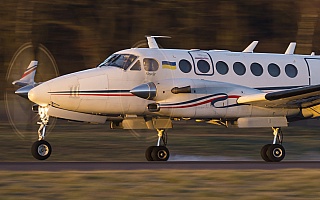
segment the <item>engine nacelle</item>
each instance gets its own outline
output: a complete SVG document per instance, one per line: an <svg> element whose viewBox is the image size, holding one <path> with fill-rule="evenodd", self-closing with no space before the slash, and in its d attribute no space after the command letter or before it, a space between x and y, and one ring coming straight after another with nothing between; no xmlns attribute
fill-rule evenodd
<svg viewBox="0 0 320 200"><path fill-rule="evenodd" d="M150 100L153 100L157 102L168 102L169 98L171 100L175 99L180 96L190 97L192 95L202 95L223 93L226 94L233 92L233 95L239 95L239 96L251 94L260 93L258 90L234 84L230 84L223 82L210 81L194 79L188 79L183 78L179 79L168 79L155 82L149 82L138 86L132 89L130 92L138 97Z"/></svg>
<svg viewBox="0 0 320 200"><path fill-rule="evenodd" d="M142 98L157 101L148 105L148 110L151 112L158 112L165 115L172 116L194 117L198 115L201 116L211 116L215 113L223 116L226 111L225 107L226 107L232 103L236 103L237 98L245 94L250 94L257 93L260 92L254 89L232 84L228 84L220 82L192 79L168 79L155 82L151 82L140 85L132 89L130 92L135 95ZM214 108L221 108L217 110Z"/></svg>
<svg viewBox="0 0 320 200"><path fill-rule="evenodd" d="M191 88L194 87L194 83L193 83L192 79L166 79L168 80L164 80L156 82L150 82L142 84L132 89L130 92L136 96L149 100L161 101L169 98L177 94L186 93L192 93Z"/></svg>

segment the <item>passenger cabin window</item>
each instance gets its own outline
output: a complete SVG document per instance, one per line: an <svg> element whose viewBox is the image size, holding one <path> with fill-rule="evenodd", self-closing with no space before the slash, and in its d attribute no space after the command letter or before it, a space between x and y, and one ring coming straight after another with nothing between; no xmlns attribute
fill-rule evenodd
<svg viewBox="0 0 320 200"><path fill-rule="evenodd" d="M243 64L240 62L235 62L233 65L234 72L238 75L244 75L246 71L246 69L244 65L245 64Z"/></svg>
<svg viewBox="0 0 320 200"><path fill-rule="evenodd" d="M156 71L158 70L159 66L158 62L154 59L150 58L144 58L143 61L144 69L147 71Z"/></svg>
<svg viewBox="0 0 320 200"><path fill-rule="evenodd" d="M269 73L272 77L276 77L280 75L280 70L279 66L273 63L272 63L268 65L268 71Z"/></svg>
<svg viewBox="0 0 320 200"><path fill-rule="evenodd" d="M185 73L189 73L190 72L192 68L191 64L188 60L182 59L184 60L180 60L179 63L179 67L181 71Z"/></svg>
<svg viewBox="0 0 320 200"><path fill-rule="evenodd" d="M297 76L298 72L297 68L293 65L291 64L287 64L285 67L285 71L288 77L293 78Z"/></svg>
<svg viewBox="0 0 320 200"><path fill-rule="evenodd" d="M262 66L258 63L252 63L250 67L250 69L253 75L257 76L261 76L263 72L263 70Z"/></svg>
<svg viewBox="0 0 320 200"><path fill-rule="evenodd" d="M216 64L216 68L219 74L224 75L228 73L229 69L228 65L224 62L222 61L218 61Z"/></svg>
<svg viewBox="0 0 320 200"><path fill-rule="evenodd" d="M112 66L121 68L125 70L137 59L137 56L130 54L114 54L110 56L105 60L105 61L101 63L98 67Z"/></svg>
<svg viewBox="0 0 320 200"><path fill-rule="evenodd" d="M136 71L140 71L141 69L141 64L139 59L131 68L130 70Z"/></svg>
<svg viewBox="0 0 320 200"><path fill-rule="evenodd" d="M208 62L204 60L199 60L197 63L198 70L202 73L208 73L210 69L210 66Z"/></svg>

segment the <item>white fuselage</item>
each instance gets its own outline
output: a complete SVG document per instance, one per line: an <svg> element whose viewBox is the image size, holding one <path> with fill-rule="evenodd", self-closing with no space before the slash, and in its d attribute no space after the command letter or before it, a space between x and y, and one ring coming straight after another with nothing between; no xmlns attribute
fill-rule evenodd
<svg viewBox="0 0 320 200"><path fill-rule="evenodd" d="M111 115L160 115L172 117L211 118L232 118L258 116L291 116L299 114L299 109L271 109L244 105L234 106L238 97L245 95L287 89L310 85L320 84L320 56L315 56L234 52L227 51L177 50L170 49L135 48L120 51L114 54L125 55L134 55L135 59L125 68L117 66L102 65L98 67L58 77L41 84L30 91L29 99L38 104L44 106L50 104L58 108L79 112L94 114ZM134 95L129 91L137 86L151 81L157 86L157 96L152 100L143 99ZM171 89L175 87L184 87L191 86L191 93L172 94ZM150 112L147 107L154 103L160 104L159 112Z"/></svg>

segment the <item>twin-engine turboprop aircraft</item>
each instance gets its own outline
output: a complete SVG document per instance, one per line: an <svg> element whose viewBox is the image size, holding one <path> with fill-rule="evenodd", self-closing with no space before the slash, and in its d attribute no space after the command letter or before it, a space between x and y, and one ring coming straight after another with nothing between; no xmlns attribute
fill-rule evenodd
<svg viewBox="0 0 320 200"><path fill-rule="evenodd" d="M167 139L165 130L172 127L172 120L178 119L199 119L226 126L236 125L240 128L257 127L269 127L273 129L273 141L261 148L261 157L268 162L279 162L285 157L285 150L283 146L281 127L285 127L292 121L320 117L320 56L310 55L294 55L295 43L291 43L284 54L254 53L253 51L258 42L254 41L242 52L232 52L224 50L198 50L160 49L155 39L158 36L147 36L149 48L135 48L123 50L113 54L95 68L64 75L42 83L33 83L38 61L32 61L21 79L12 83L22 87L15 92L35 103L40 118L39 139L32 145L32 155L39 160L47 159L51 153L51 145L45 140L46 128L50 117L60 118L85 122L102 123L111 120L111 128L130 129L157 129L158 137L157 144L146 149L146 160L151 161L166 161L169 157L169 151L166 147Z"/></svg>

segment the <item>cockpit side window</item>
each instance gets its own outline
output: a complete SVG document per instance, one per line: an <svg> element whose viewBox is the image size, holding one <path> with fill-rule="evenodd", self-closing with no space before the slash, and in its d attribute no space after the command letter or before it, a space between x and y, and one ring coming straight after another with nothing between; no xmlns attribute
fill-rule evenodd
<svg viewBox="0 0 320 200"><path fill-rule="evenodd" d="M159 66L158 62L154 59L150 58L144 58L143 61L144 69L147 71L156 71L158 70Z"/></svg>
<svg viewBox="0 0 320 200"><path fill-rule="evenodd" d="M125 70L137 59L137 56L130 54L114 54L110 56L97 67L112 66L121 68Z"/></svg>
<svg viewBox="0 0 320 200"><path fill-rule="evenodd" d="M139 71L141 71L141 64L139 59L131 68L130 70Z"/></svg>

